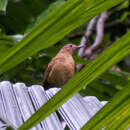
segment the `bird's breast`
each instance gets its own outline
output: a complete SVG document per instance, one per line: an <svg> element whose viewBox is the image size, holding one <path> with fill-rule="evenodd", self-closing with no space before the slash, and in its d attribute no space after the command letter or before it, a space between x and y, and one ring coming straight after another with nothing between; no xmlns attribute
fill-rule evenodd
<svg viewBox="0 0 130 130"><path fill-rule="evenodd" d="M74 61L72 57L67 57L63 58L64 57L57 59L55 59L55 64L54 62L53 68L49 74L48 81L50 84L50 86L62 87L62 85L63 85L74 76L75 70L75 65Z"/></svg>

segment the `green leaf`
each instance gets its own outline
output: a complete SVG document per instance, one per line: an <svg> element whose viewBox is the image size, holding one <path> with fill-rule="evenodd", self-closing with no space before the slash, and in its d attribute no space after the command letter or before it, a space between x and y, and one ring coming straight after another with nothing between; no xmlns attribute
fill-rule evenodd
<svg viewBox="0 0 130 130"><path fill-rule="evenodd" d="M15 45L20 41L22 41L20 40L24 37L21 35L6 35L2 33L0 33L0 52L3 53L7 51L9 49Z"/></svg>
<svg viewBox="0 0 130 130"><path fill-rule="evenodd" d="M96 80L92 82L86 87L86 88L81 90L80 93L84 96L90 95L91 96L95 96L100 100L110 100L112 96L113 97L115 94L115 93L119 91L119 90L114 87L114 86L102 83L101 81Z"/></svg>
<svg viewBox="0 0 130 130"><path fill-rule="evenodd" d="M73 56L73 57L75 61L76 64L87 64L91 61L87 60L83 59L84 58L79 57L76 55Z"/></svg>
<svg viewBox="0 0 130 130"><path fill-rule="evenodd" d="M55 111L58 107L66 101L76 93L86 86L101 74L114 64L129 54L130 54L130 32L125 35L119 40L113 44L108 48L94 60L90 63L83 69L82 69L80 73L78 74L71 80L65 85L64 85L62 89L46 103L21 126L18 130L25 130L30 128L41 122L44 119L50 114Z"/></svg>
<svg viewBox="0 0 130 130"><path fill-rule="evenodd" d="M126 86L129 82L129 80L124 76L114 74L110 73L104 73L104 74L100 76L100 79L106 80L112 83L113 84L117 85Z"/></svg>
<svg viewBox="0 0 130 130"><path fill-rule="evenodd" d="M40 14L36 22L35 21L35 26L39 24L41 23L39 22L41 22L52 12L62 6L65 2L64 0L60 1L57 1L51 4L47 10Z"/></svg>
<svg viewBox="0 0 130 130"><path fill-rule="evenodd" d="M60 40L66 35L73 30L81 25L87 21L89 21L91 18L105 10L106 10L122 2L124 0L117 0L113 2L113 0L69 0L64 4L57 9L49 13L47 17L35 28L26 36L25 36L21 42L12 48L8 50L4 53L0 53L0 72L4 72L12 68L37 52L43 49L47 48L51 46Z"/></svg>
<svg viewBox="0 0 130 130"><path fill-rule="evenodd" d="M121 9L128 8L129 6L129 0L125 0L121 5Z"/></svg>
<svg viewBox="0 0 130 130"><path fill-rule="evenodd" d="M57 9L65 3L65 1L63 0L59 0L61 1L57 1L51 4L48 9L39 15L35 23L35 24L30 26L30 24L26 31L26 33L28 33L32 31L32 29L39 25L48 15L56 9Z"/></svg>
<svg viewBox="0 0 130 130"><path fill-rule="evenodd" d="M83 127L82 130L87 130L91 129L95 130L104 129L105 127L105 130L115 130L120 129L120 124L121 126L123 125L122 129L123 128L124 129L128 128L129 124L128 122L130 115L130 96L129 94L130 90L130 86L127 86L127 88L125 88L114 96L110 102L109 100L109 103L104 107ZM125 125L124 123L125 121Z"/></svg>
<svg viewBox="0 0 130 130"><path fill-rule="evenodd" d="M2 24L3 28L4 28L6 33L10 32L10 34L17 34L22 33L22 35L29 24L34 23L34 20L35 22L37 16L43 11L48 8L49 5L52 0L51 1L49 0L7 0L9 1L8 4L6 11L6 16L0 15L0 24ZM0 4L1 2L1 0L0 0Z"/></svg>
<svg viewBox="0 0 130 130"><path fill-rule="evenodd" d="M111 97L109 96L110 94L106 92L104 93L105 92L101 92L106 90L103 90L104 88L106 89L108 86L101 87L101 85L96 88L95 86L91 86L92 83L93 85L94 80L93 82L89 84L86 88L81 90L80 93L82 96L95 96L100 100L102 101L103 100L107 101L110 100ZM101 89L102 89L102 91L100 91Z"/></svg>
<svg viewBox="0 0 130 130"><path fill-rule="evenodd" d="M9 0L0 0L0 14L5 14L8 1Z"/></svg>

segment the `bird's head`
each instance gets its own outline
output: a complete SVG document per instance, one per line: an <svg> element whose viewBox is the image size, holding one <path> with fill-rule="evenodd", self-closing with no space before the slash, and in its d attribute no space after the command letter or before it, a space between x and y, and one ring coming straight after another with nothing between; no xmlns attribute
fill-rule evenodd
<svg viewBox="0 0 130 130"><path fill-rule="evenodd" d="M71 54L73 54L73 53L77 51L75 50L78 50L80 48L85 47L80 45L79 46L72 44L66 44L66 45L62 47L61 51L63 52L67 52Z"/></svg>

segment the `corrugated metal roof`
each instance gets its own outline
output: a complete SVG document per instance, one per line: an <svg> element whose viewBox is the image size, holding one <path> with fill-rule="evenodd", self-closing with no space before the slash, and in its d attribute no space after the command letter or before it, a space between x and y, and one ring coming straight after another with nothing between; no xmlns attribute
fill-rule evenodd
<svg viewBox="0 0 130 130"><path fill-rule="evenodd" d="M17 128L24 122L41 106L50 98L58 92L60 90L57 88L49 89L48 91L44 91L43 87L39 85L34 85L30 87L26 87L25 83L21 83L11 84L11 83L7 81L2 81L4 82L0 82L0 117L5 118ZM97 98L92 96L88 96L84 98L78 94L77 94L74 96L61 106L57 111L65 122L69 128L71 130L78 130L99 110L108 102L100 102ZM32 130L42 130L40 129L47 130L62 130L64 129L62 124L58 117L56 112L54 112L38 125L32 128ZM0 130L4 130L5 128L4 122L0 121Z"/></svg>

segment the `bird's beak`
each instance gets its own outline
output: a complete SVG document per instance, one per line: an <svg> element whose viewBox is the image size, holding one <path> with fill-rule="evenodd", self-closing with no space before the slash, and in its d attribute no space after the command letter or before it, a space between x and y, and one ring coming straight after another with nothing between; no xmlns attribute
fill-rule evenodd
<svg viewBox="0 0 130 130"><path fill-rule="evenodd" d="M83 48L84 46L85 45L81 45L77 46L77 49Z"/></svg>

